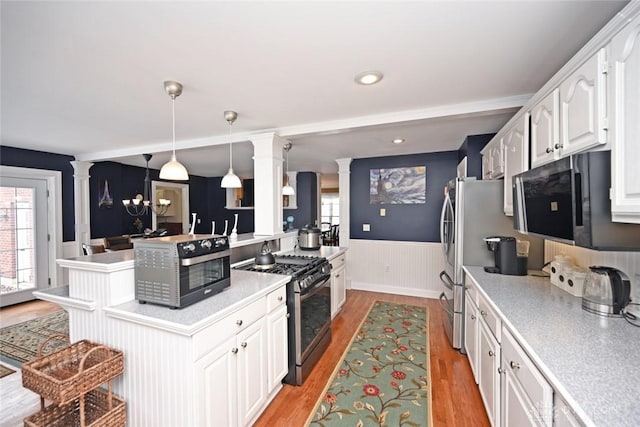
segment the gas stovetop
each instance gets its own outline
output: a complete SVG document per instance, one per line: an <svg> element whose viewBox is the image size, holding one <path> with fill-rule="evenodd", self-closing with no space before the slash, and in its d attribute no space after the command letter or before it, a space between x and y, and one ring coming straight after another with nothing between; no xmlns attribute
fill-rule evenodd
<svg viewBox="0 0 640 427"><path fill-rule="evenodd" d="M253 263L238 266L234 268L247 271L262 272L274 274L289 275L295 277L299 277L320 265L327 262L325 258L321 258L309 256L297 255L275 255L276 264L272 268L266 269L257 266Z"/></svg>

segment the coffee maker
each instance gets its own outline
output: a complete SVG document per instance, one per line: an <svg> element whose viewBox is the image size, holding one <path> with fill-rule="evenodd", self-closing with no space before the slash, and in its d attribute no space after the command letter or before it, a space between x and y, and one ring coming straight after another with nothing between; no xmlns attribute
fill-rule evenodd
<svg viewBox="0 0 640 427"><path fill-rule="evenodd" d="M494 253L495 266L484 267L484 270L490 273L495 273L507 275L518 275L522 276L527 275L528 245L529 242L523 241L516 241L517 238L505 236L494 236L484 238L487 248Z"/></svg>

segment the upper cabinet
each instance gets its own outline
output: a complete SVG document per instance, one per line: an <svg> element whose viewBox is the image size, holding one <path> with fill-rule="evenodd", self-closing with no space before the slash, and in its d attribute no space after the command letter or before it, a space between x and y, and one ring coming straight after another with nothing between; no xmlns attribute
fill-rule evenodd
<svg viewBox="0 0 640 427"><path fill-rule="evenodd" d="M555 89L539 102L530 110L531 120L531 166L535 167L574 153L587 150L607 143L606 86L607 65L605 58L606 49L602 48L560 83L559 87Z"/></svg>
<svg viewBox="0 0 640 427"><path fill-rule="evenodd" d="M612 176L611 205L613 221L635 223L640 223L640 168L638 167L640 160L640 18L636 16L627 26L612 39L610 46L610 99L609 108L611 112L610 116L612 147Z"/></svg>
<svg viewBox="0 0 640 427"><path fill-rule="evenodd" d="M495 137L489 142L481 152L482 154L482 173L483 179L494 179L501 178L504 174L504 166L503 143L500 138Z"/></svg>
<svg viewBox="0 0 640 427"><path fill-rule="evenodd" d="M528 128L529 123L528 116L525 114L509 129L503 138L504 158L504 214L508 216L513 216L513 204L512 177L524 171L528 170L529 159Z"/></svg>
<svg viewBox="0 0 640 427"><path fill-rule="evenodd" d="M607 65L605 59L605 50L603 47L565 80L560 84L560 147L564 156L607 143L606 87Z"/></svg>

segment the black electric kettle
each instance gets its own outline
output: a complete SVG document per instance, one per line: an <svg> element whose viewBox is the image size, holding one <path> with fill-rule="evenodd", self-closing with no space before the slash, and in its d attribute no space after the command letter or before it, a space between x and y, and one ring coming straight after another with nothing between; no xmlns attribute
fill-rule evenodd
<svg viewBox="0 0 640 427"><path fill-rule="evenodd" d="M626 274L621 271L611 267L595 266L590 266L584 282L582 302L582 308L587 311L604 316L617 317L621 317L623 309L627 306L630 301L630 281Z"/></svg>
<svg viewBox="0 0 640 427"><path fill-rule="evenodd" d="M270 245L269 245L268 241L264 241L261 247L260 252L256 255L254 263L256 268L264 270L270 269L274 267L276 263L275 258L271 251Z"/></svg>

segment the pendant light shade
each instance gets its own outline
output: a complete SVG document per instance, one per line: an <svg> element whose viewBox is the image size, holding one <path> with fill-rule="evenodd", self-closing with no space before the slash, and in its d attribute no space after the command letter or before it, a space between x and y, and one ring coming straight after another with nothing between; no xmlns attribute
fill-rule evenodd
<svg viewBox="0 0 640 427"><path fill-rule="evenodd" d="M185 181L189 179L188 173L185 167L181 163L177 161L175 150L175 98L182 93L183 85L174 81L164 81L164 89L171 98L172 102L172 138L173 144L172 146L173 150L171 160L162 166L159 176L160 179L170 180Z"/></svg>
<svg viewBox="0 0 640 427"><path fill-rule="evenodd" d="M286 182L282 189L282 194L285 195L290 196L295 195L295 191L293 187L290 185L289 180L288 169L289 165L288 158L288 153L291 148L292 144L289 142L283 146L284 149L286 153Z"/></svg>
<svg viewBox="0 0 640 427"><path fill-rule="evenodd" d="M234 173L232 163L232 144L230 141L229 152L230 159L229 162L229 169L227 174L223 178L221 182L221 188L241 188L242 186L240 178ZM229 134L231 137L231 128L233 124L237 118L237 112L233 111L225 111L224 116L225 120L229 123Z"/></svg>

